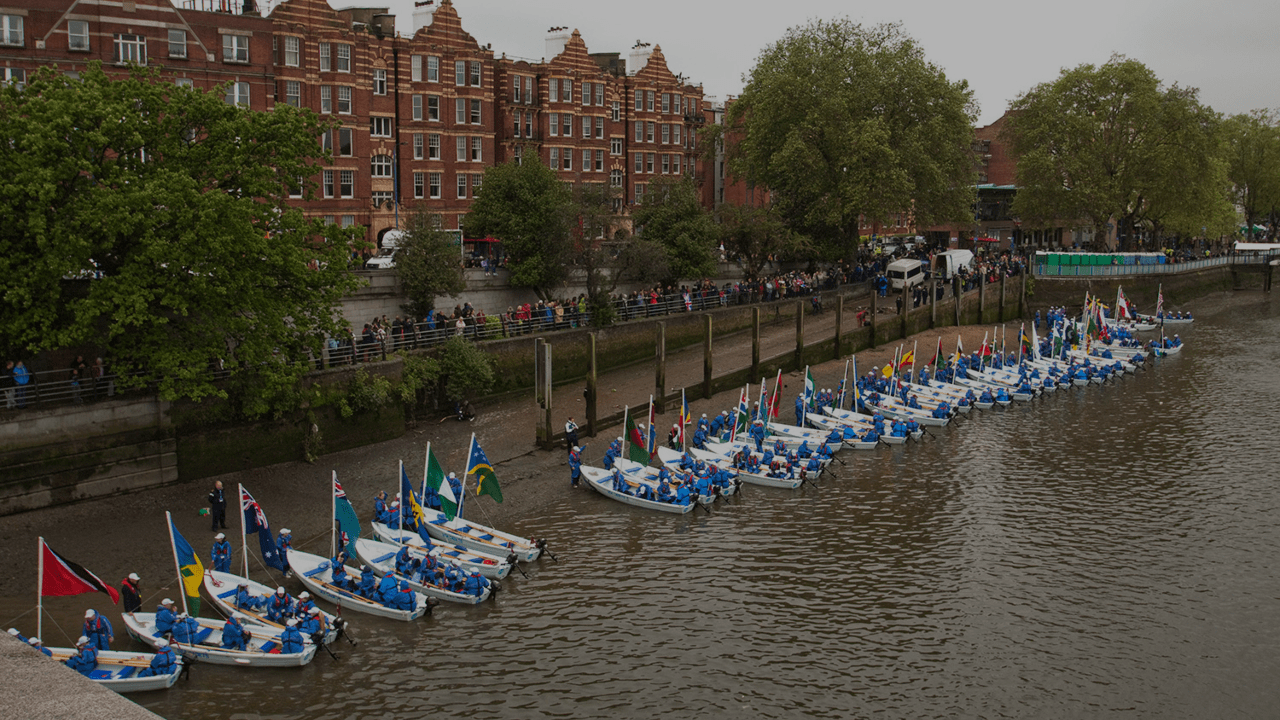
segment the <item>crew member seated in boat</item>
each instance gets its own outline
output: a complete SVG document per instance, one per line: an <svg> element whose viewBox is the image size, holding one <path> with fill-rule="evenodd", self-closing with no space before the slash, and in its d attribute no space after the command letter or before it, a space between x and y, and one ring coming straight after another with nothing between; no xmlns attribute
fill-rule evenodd
<svg viewBox="0 0 1280 720"><path fill-rule="evenodd" d="M152 677L172 674L177 663L177 659L168 641L163 638L155 640L155 652L148 667L142 669L136 677Z"/></svg>
<svg viewBox="0 0 1280 720"><path fill-rule="evenodd" d="M914 418L910 418L904 423L908 434L914 435L916 433L920 431L920 425Z"/></svg>
<svg viewBox="0 0 1280 720"><path fill-rule="evenodd" d="M929 386L931 378L929 366L925 365L919 374L918 384Z"/></svg>
<svg viewBox="0 0 1280 720"><path fill-rule="evenodd" d="M388 508L389 518L387 524L391 530L395 530L402 529L402 516L400 503L397 494L397 498L392 500ZM428 492L433 492L429 486Z"/></svg>
<svg viewBox="0 0 1280 720"><path fill-rule="evenodd" d="M701 425L694 433L692 439L692 443L695 448L701 449L705 449L705 445L707 438L707 432Z"/></svg>
<svg viewBox="0 0 1280 720"><path fill-rule="evenodd" d="M267 600L267 619L274 623L282 623L287 617L291 616L293 609L293 598L288 594L283 586L280 586L272 596Z"/></svg>
<svg viewBox="0 0 1280 720"><path fill-rule="evenodd" d="M950 414L950 409L945 401L939 403L932 413L932 417L940 419L947 418Z"/></svg>
<svg viewBox="0 0 1280 720"><path fill-rule="evenodd" d="M906 426L900 419L894 419L891 424L890 429L891 436L896 437L906 437Z"/></svg>
<svg viewBox="0 0 1280 720"><path fill-rule="evenodd" d="M294 616L302 618L309 614L310 610L316 606L309 592L304 591L297 597L293 613Z"/></svg>
<svg viewBox="0 0 1280 720"><path fill-rule="evenodd" d="M362 566L361 579L359 584L355 591L357 595L368 600L375 600L375 595L378 583L378 578L372 567L366 564Z"/></svg>
<svg viewBox="0 0 1280 720"><path fill-rule="evenodd" d="M388 573L380 579L376 593L376 600L385 606L392 607L395 600L395 595L398 591L398 584L395 577L392 573Z"/></svg>
<svg viewBox="0 0 1280 720"><path fill-rule="evenodd" d="M616 466L612 471L612 489L618 492L626 492L627 484L619 469Z"/></svg>
<svg viewBox="0 0 1280 720"><path fill-rule="evenodd" d="M812 476L818 475L822 470L823 466L820 459L816 456L812 456L807 462L804 467L806 473Z"/></svg>
<svg viewBox="0 0 1280 720"><path fill-rule="evenodd" d="M812 449L809 447L807 439L805 439L796 450L795 455L800 459L808 459L813 453Z"/></svg>
<svg viewBox="0 0 1280 720"><path fill-rule="evenodd" d="M581 447L575 445L569 454L568 463L571 475L570 478L571 488L578 488L581 473ZM612 460L607 465L612 466Z"/></svg>
<svg viewBox="0 0 1280 720"><path fill-rule="evenodd" d="M241 622L242 616L238 613L233 613L226 621L223 627L220 646L225 649L243 651L247 650L247 642L250 636Z"/></svg>
<svg viewBox="0 0 1280 720"><path fill-rule="evenodd" d="M1003 386L997 389L996 397L997 401L1003 402L1007 402L1011 400L1008 392Z"/></svg>
<svg viewBox="0 0 1280 720"><path fill-rule="evenodd" d="M230 572L231 552L231 548L230 543L225 540L225 533L219 532L214 537L214 541L211 551L212 566L213 570L221 572Z"/></svg>
<svg viewBox="0 0 1280 720"><path fill-rule="evenodd" d="M646 500L653 500L653 493L648 485L642 483L636 487L635 493L635 497Z"/></svg>
<svg viewBox="0 0 1280 720"><path fill-rule="evenodd" d="M92 645L87 637L82 636L76 641L77 654L69 658L66 662L67 667L77 671L86 676L90 675L97 667L97 651Z"/></svg>
<svg viewBox="0 0 1280 720"><path fill-rule="evenodd" d="M288 552L291 548L291 531L287 528L282 528L277 538L277 548L280 559L285 568L285 576L288 577L292 574L288 560Z"/></svg>
<svg viewBox="0 0 1280 720"><path fill-rule="evenodd" d="M912 394L909 398L907 402L907 407L914 409L922 409L920 404L916 395Z"/></svg>
<svg viewBox="0 0 1280 720"><path fill-rule="evenodd" d="M761 456L760 461L760 465L768 466L772 464L775 455L772 449L766 449ZM785 447L784 450L780 454L785 455Z"/></svg>
<svg viewBox="0 0 1280 720"><path fill-rule="evenodd" d="M880 438L880 434L874 426L865 430L861 438L862 442L878 442Z"/></svg>
<svg viewBox="0 0 1280 720"><path fill-rule="evenodd" d="M44 646L39 638L33 637L24 639L26 643L34 650L48 657L52 657L52 652ZM23 637L16 629L10 628L9 633L21 641Z"/></svg>
<svg viewBox="0 0 1280 720"><path fill-rule="evenodd" d="M343 551L339 550L339 554L330 560L330 584L341 590L348 591L353 591L356 586L355 582L346 571L345 565L347 557ZM299 607L295 609L294 615L297 617L304 617L304 609Z"/></svg>
<svg viewBox="0 0 1280 720"><path fill-rule="evenodd" d="M1179 336L1180 335L1175 334L1172 343L1171 347L1179 347L1183 344Z"/></svg>
<svg viewBox="0 0 1280 720"><path fill-rule="evenodd" d="M170 598L165 598L157 608L155 616L156 634L163 635L171 632L173 626L176 621L176 615L174 609L174 603Z"/></svg>
<svg viewBox="0 0 1280 720"><path fill-rule="evenodd" d="M463 590L465 594L480 598L490 586L490 582L480 574L479 569L472 569L470 574L465 580Z"/></svg>
<svg viewBox="0 0 1280 720"><path fill-rule="evenodd" d="M833 429L826 438L825 442L826 444L838 447L842 444L845 438L844 434L839 430Z"/></svg>
<svg viewBox="0 0 1280 720"><path fill-rule="evenodd" d="M318 607L312 607L304 617L299 626L299 631L305 637L311 638L314 644L321 644L328 630L327 622L324 616Z"/></svg>
<svg viewBox="0 0 1280 720"><path fill-rule="evenodd" d="M979 401L987 404L994 403L994 398L989 388L984 388L979 399Z"/></svg>
<svg viewBox="0 0 1280 720"><path fill-rule="evenodd" d="M411 577L416 570L419 563L410 553L408 546L401 546L395 557L395 572L404 577Z"/></svg>
<svg viewBox="0 0 1280 720"><path fill-rule="evenodd" d="M664 502L669 503L674 502L675 497L668 482L661 482L658 487L657 494L657 500L660 502Z"/></svg>
<svg viewBox="0 0 1280 720"><path fill-rule="evenodd" d="M445 570L442 585L453 592L460 592L465 581L465 575L462 573L459 561L454 558Z"/></svg>
<svg viewBox="0 0 1280 720"><path fill-rule="evenodd" d="M401 580L399 584L399 592L396 594L393 607L399 610L413 612L417 606L416 595L406 580Z"/></svg>
<svg viewBox="0 0 1280 720"><path fill-rule="evenodd" d="M200 631L200 627L197 621L189 616L187 612L183 612L178 614L171 631L174 642L185 644L193 644Z"/></svg>
<svg viewBox="0 0 1280 720"><path fill-rule="evenodd" d="M88 609L85 614L85 618L82 628L82 634L88 637L91 643L98 650L110 650L110 643L114 638L112 625L107 619L92 609Z"/></svg>
<svg viewBox="0 0 1280 720"><path fill-rule="evenodd" d="M697 422L697 429L701 429L705 433L710 433L710 424L705 413L703 413Z"/></svg>
<svg viewBox="0 0 1280 720"><path fill-rule="evenodd" d="M283 632L280 638L280 650L281 654L298 654L304 651L305 643L304 638L298 628L298 621L295 619L289 619Z"/></svg>
<svg viewBox="0 0 1280 720"><path fill-rule="evenodd" d="M676 504L685 505L689 504L691 497L690 489L678 480L674 480L673 482L676 488L675 493L675 500Z"/></svg>
<svg viewBox="0 0 1280 720"><path fill-rule="evenodd" d="M710 479L704 475L700 475L692 479L696 492L701 496L705 496L711 494L711 486Z"/></svg>
<svg viewBox="0 0 1280 720"><path fill-rule="evenodd" d="M235 601L235 606L246 610L255 611L263 609L266 605L266 598L255 596L249 590L248 583L243 582L238 585Z"/></svg>

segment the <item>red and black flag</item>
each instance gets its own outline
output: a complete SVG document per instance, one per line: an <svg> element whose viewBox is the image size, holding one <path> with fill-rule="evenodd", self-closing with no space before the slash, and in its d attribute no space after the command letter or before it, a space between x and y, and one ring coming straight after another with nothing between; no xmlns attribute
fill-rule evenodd
<svg viewBox="0 0 1280 720"><path fill-rule="evenodd" d="M54 551L41 539L41 554L42 574L40 580L40 595L45 596L70 596L94 592L106 593L114 603L119 604L119 594L115 589L105 584L95 575L80 565L66 559Z"/></svg>

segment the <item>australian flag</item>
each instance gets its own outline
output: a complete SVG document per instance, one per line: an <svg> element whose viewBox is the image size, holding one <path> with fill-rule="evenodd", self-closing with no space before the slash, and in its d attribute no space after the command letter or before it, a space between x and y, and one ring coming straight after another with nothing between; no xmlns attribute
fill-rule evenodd
<svg viewBox="0 0 1280 720"><path fill-rule="evenodd" d="M261 555L265 564L282 572L286 571L285 564L275 543L265 515L258 504L242 486L239 491L244 525L246 535L257 533L259 538Z"/></svg>

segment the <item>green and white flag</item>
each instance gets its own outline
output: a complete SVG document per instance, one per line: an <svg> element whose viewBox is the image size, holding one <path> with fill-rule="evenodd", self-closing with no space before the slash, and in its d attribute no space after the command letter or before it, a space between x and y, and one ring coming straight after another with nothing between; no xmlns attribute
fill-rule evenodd
<svg viewBox="0 0 1280 720"><path fill-rule="evenodd" d="M814 409L816 400L816 384L812 375L810 368L806 365L804 391L805 407L811 410Z"/></svg>
<svg viewBox="0 0 1280 720"><path fill-rule="evenodd" d="M426 486L436 491L440 499L442 511L450 520L458 515L459 502L441 466L431 450L429 443L426 450L425 482Z"/></svg>

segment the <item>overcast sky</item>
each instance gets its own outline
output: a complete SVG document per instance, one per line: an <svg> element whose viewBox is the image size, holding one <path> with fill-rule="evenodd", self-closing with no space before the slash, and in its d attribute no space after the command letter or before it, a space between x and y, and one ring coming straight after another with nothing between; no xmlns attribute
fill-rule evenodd
<svg viewBox="0 0 1280 720"><path fill-rule="evenodd" d="M1036 84L1054 79L1062 68L1087 63L1102 64L1116 51L1147 64L1164 82L1200 88L1202 101L1227 114L1280 105L1280 44L1273 36L1280 28L1280 3L1275 0L1079 0L1069 3L1034 0L989 0L977 3L952 0L901 0L871 4L815 0L786 0L780 2L705 0L646 0L642 2L491 0L454 0L464 26L481 44L491 43L496 54L536 59L544 56L546 30L553 25L577 28L592 52L627 52L639 40L660 45L671 69L703 84L704 92L721 100L738 93L760 50L780 38L788 27L806 24L810 19L846 17L865 24L898 22L923 46L927 59L943 68L950 79L967 79L979 105L980 126L999 118L1014 97ZM400 32L412 32L413 0L391 1ZM330 0L336 8L360 3Z"/></svg>

